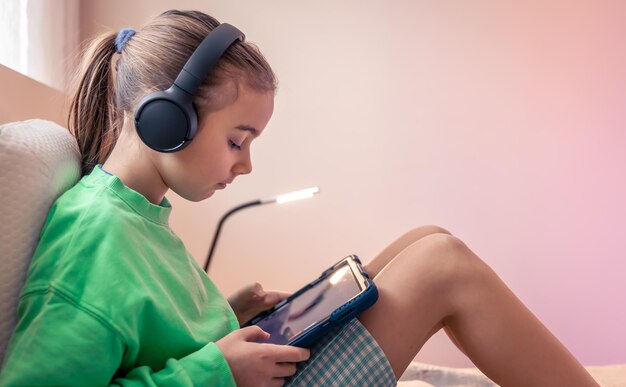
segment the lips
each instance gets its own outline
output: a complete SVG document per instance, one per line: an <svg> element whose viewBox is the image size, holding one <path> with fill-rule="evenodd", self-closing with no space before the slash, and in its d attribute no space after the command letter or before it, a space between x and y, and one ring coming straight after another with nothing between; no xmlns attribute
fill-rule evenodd
<svg viewBox="0 0 626 387"><path fill-rule="evenodd" d="M219 188L220 189L224 189L227 185L231 184L234 180L234 178L231 179L226 181L219 182L217 185Z"/></svg>

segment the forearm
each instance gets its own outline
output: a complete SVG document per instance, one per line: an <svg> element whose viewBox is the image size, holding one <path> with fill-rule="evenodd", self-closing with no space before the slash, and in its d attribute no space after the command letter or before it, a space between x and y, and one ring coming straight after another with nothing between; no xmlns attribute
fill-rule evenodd
<svg viewBox="0 0 626 387"><path fill-rule="evenodd" d="M35 295L22 301L21 309L22 315L10 343L0 375L0 385L36 385L40 386L63 385L91 385L154 386L164 385L173 386L211 385L224 386L234 386L234 380L227 362L219 349L214 343L210 343L178 359L170 358L158 369L144 365L149 362L139 360L139 350L131 338L125 337L112 326L93 314L66 302L64 298L52 292L43 296Z"/></svg>

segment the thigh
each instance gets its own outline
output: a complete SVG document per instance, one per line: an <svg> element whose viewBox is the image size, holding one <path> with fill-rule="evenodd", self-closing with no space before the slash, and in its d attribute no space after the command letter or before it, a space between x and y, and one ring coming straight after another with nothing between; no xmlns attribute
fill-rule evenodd
<svg viewBox="0 0 626 387"><path fill-rule="evenodd" d="M463 243L449 234L435 233L419 239L402 250L385 268L374 280L379 291L379 299L375 305L360 315L359 319L376 340L388 358L396 377L400 376L427 340L437 331L442 328L444 319L452 310L454 284L460 280L454 274L464 271L464 264L459 257L463 256Z"/></svg>
<svg viewBox="0 0 626 387"><path fill-rule="evenodd" d="M433 225L427 225L412 229L401 236L394 241L383 250L373 259L366 265L366 270L372 278L376 277L380 272L391 260L397 256L406 248L423 237L436 233L441 233L450 234L448 231L441 227Z"/></svg>

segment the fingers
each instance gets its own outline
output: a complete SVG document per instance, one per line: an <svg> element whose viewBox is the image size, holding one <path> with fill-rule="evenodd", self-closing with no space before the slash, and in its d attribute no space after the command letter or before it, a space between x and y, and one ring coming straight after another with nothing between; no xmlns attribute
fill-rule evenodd
<svg viewBox="0 0 626 387"><path fill-rule="evenodd" d="M287 345L265 344L259 344L264 345L272 351L274 360L278 363L294 363L308 360L310 356L310 349ZM232 333L241 336L245 342L256 342L268 340L271 335L256 325L251 325L251 326L240 329Z"/></svg>
<svg viewBox="0 0 626 387"><path fill-rule="evenodd" d="M277 363L275 369L275 376L276 377L272 378L271 385L274 386L283 386L286 378L292 376L296 373L297 369L296 364L292 363Z"/></svg>
<svg viewBox="0 0 626 387"><path fill-rule="evenodd" d="M286 292L278 291L271 291L266 293L263 299L263 303L265 308L269 309L290 296L291 294Z"/></svg>
<svg viewBox="0 0 626 387"><path fill-rule="evenodd" d="M247 288L256 296L260 298L265 298L266 302L271 301L278 302L288 297L292 294L287 292L281 291L276 291L274 290L270 291L266 291L260 283L256 282Z"/></svg>
<svg viewBox="0 0 626 387"><path fill-rule="evenodd" d="M296 372L297 368L295 363L278 363L276 369L276 377L288 377L294 375Z"/></svg>
<svg viewBox="0 0 626 387"><path fill-rule="evenodd" d="M226 359L238 385L245 386L280 386L284 384L284 378L294 375L296 371L296 363L309 359L310 353L308 349L291 346L259 343L268 339L270 335L258 326L250 326L233 331L216 342L216 344Z"/></svg>
<svg viewBox="0 0 626 387"><path fill-rule="evenodd" d="M285 381L284 378L275 378L273 379L272 380L270 386L275 387L273 386L278 387L283 386Z"/></svg>
<svg viewBox="0 0 626 387"><path fill-rule="evenodd" d="M270 336L270 334L266 332L257 325L251 325L251 326L239 329L237 332L242 336L245 341L251 342L255 342L267 340Z"/></svg>
<svg viewBox="0 0 626 387"><path fill-rule="evenodd" d="M274 357L276 362L283 363L295 363L305 361L309 359L310 355L309 349L286 345L282 345L266 344L266 345L274 347Z"/></svg>
<svg viewBox="0 0 626 387"><path fill-rule="evenodd" d="M273 291L266 293L265 300L266 304L271 304L273 305L285 299L290 296L290 293L279 291Z"/></svg>
<svg viewBox="0 0 626 387"><path fill-rule="evenodd" d="M251 285L250 286L249 288L253 294L259 297L263 297L267 294L266 293L262 286L259 282L256 282Z"/></svg>

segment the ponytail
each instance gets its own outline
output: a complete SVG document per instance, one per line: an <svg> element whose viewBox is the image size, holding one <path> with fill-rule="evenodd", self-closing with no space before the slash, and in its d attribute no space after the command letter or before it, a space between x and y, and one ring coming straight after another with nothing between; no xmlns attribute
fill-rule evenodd
<svg viewBox="0 0 626 387"><path fill-rule="evenodd" d="M111 66L112 58L116 51L115 44L116 32L109 32L95 39L86 52L81 68L77 76L68 116L68 128L77 141L81 155L82 173L87 174L98 164L104 162L111 152L119 136L121 125L116 109L113 75Z"/></svg>

